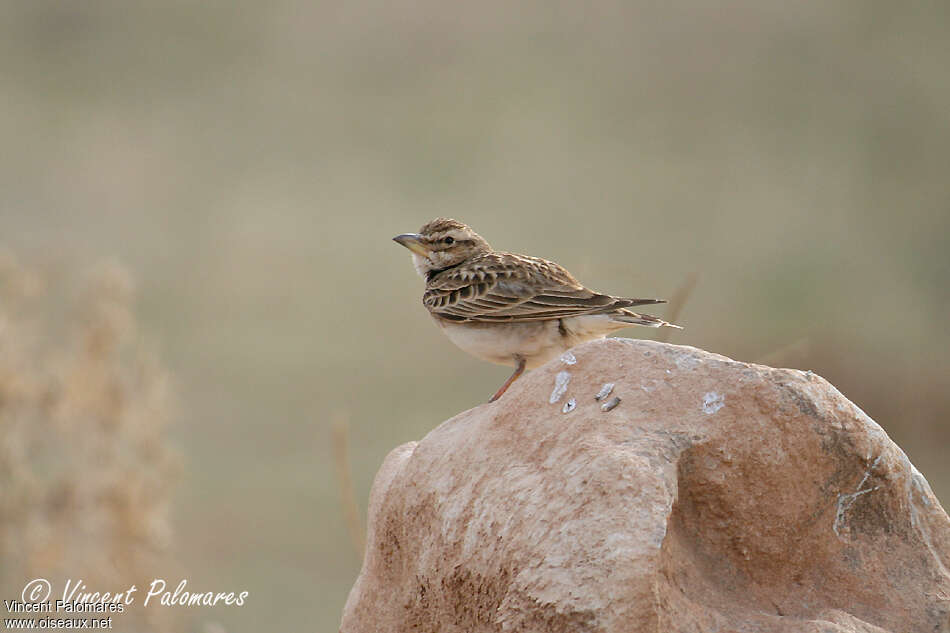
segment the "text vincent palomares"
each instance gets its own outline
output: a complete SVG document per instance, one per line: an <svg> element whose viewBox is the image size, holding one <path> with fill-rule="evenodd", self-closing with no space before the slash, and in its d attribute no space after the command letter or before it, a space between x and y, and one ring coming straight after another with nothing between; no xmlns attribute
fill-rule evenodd
<svg viewBox="0 0 950 633"><path fill-rule="evenodd" d="M134 584L124 590L116 592L90 591L81 580L75 581L67 579L64 584L61 598L50 600L53 588L50 582L39 577L24 585L20 600L3 600L8 612L112 612L123 613L126 607L135 603L138 588ZM165 606L244 606L249 591L233 592L196 592L187 590L187 580L182 579L173 591L168 590L164 579L154 579L150 584L142 602L143 606L158 604Z"/></svg>

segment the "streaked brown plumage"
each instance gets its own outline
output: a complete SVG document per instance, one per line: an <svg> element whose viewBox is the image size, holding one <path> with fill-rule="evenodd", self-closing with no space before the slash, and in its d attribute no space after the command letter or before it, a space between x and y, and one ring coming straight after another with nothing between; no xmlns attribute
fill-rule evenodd
<svg viewBox="0 0 950 633"><path fill-rule="evenodd" d="M461 222L445 218L438 218L422 226L418 234L403 234L392 239L411 250L415 268L426 280L423 302L436 322L456 345L478 358L517 368L490 400L496 400L523 371L540 365L577 344L634 325L678 327L651 315L634 312L631 307L665 302L657 299L631 299L602 294L587 289L560 265L540 258L492 250L487 241Z"/></svg>

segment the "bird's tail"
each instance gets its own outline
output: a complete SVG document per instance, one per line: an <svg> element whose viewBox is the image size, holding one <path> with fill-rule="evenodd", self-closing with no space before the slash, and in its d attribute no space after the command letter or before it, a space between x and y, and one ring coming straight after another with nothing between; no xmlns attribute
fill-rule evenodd
<svg viewBox="0 0 950 633"><path fill-rule="evenodd" d="M621 309L615 315L611 315L614 321L652 327L669 327L679 329L684 329L680 326L669 323L653 315L637 313L626 309Z"/></svg>
<svg viewBox="0 0 950 633"><path fill-rule="evenodd" d="M615 302L616 307L630 307L644 305L650 305L667 303L667 301L662 299L627 298L615 298Z"/></svg>

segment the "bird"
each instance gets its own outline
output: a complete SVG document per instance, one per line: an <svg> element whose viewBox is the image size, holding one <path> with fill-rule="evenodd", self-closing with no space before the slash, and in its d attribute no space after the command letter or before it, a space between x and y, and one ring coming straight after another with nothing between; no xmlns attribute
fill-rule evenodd
<svg viewBox="0 0 950 633"><path fill-rule="evenodd" d="M542 258L494 250L486 240L465 224L453 219L440 217L425 223L417 233L404 233L391 238L410 251L415 271L426 280L422 301L432 318L451 342L464 351L481 360L514 367L513 373L491 397L489 403L498 400L526 369L536 368L582 342L603 338L609 333L635 325L683 329L654 316L632 311L630 307L666 303L662 300L618 297L589 290L559 264Z"/></svg>

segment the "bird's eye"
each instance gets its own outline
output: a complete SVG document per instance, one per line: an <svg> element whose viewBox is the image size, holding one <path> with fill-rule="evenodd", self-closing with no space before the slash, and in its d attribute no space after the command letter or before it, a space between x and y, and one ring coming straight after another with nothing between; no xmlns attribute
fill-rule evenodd
<svg viewBox="0 0 950 633"><path fill-rule="evenodd" d="M444 237L443 242L447 245L451 245L456 241L451 237Z"/></svg>

